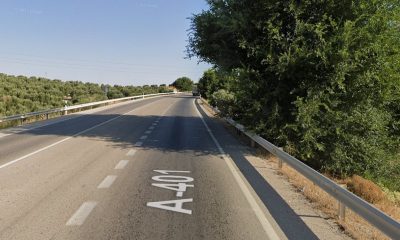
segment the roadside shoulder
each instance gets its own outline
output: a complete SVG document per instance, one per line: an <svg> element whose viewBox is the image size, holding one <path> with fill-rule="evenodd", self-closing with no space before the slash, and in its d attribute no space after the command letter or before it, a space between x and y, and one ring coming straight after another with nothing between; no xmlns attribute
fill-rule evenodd
<svg viewBox="0 0 400 240"><path fill-rule="evenodd" d="M264 205L269 211L289 239L302 239L302 237L321 239L352 239L341 231L338 225L319 210L313 208L313 206L300 191L291 185L286 178L277 170L274 163L256 156L255 150L247 146L231 133L229 128L225 122L215 117L208 106L197 103L201 106L203 113L207 115L207 121L226 152L234 161Z"/></svg>

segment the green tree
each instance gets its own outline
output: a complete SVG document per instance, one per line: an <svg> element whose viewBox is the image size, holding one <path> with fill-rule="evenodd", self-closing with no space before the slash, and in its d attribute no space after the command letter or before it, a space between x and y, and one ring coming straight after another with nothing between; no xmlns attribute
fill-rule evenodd
<svg viewBox="0 0 400 240"><path fill-rule="evenodd" d="M177 79L171 84L180 91L191 91L193 88L193 82L190 78L186 77L181 77Z"/></svg>
<svg viewBox="0 0 400 240"><path fill-rule="evenodd" d="M387 177L399 172L400 162L394 160L397 156L399 144L400 62L400 51L398 41L400 37L400 3L394 0L324 1L307 0L303 1L248 0L234 1L211 1L209 10L193 16L188 48L189 57L196 56L233 76L227 89L234 95L235 114L241 122L315 167L339 176L345 176L355 173L384 182L388 185L396 184L395 188L400 189L400 181L392 181ZM208 93L208 97L220 89L215 89ZM394 170L385 167L390 163ZM206 78L213 78L210 73Z"/></svg>
<svg viewBox="0 0 400 240"><path fill-rule="evenodd" d="M212 94L217 90L215 87L217 84L218 80L214 69L209 69L203 73L203 76L199 79L198 86L198 90L201 95L202 96L207 99L211 98Z"/></svg>

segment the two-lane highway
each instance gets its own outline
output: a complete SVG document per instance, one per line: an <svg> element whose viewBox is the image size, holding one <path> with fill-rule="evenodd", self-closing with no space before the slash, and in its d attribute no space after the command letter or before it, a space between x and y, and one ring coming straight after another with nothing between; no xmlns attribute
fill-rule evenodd
<svg viewBox="0 0 400 240"><path fill-rule="evenodd" d="M284 236L239 172L218 141L218 137L211 130L193 97L182 95L156 98L110 108L58 123L0 138L0 239L278 239Z"/></svg>

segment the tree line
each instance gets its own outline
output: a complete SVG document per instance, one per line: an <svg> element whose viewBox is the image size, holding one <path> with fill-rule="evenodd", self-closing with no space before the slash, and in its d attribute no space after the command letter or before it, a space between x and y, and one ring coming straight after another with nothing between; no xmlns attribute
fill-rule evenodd
<svg viewBox="0 0 400 240"><path fill-rule="evenodd" d="M170 88L164 84L160 85L128 86L96 84L97 83L86 83L78 81L68 81L54 80L38 77L15 76L0 73L0 117L54 108L63 107L65 104L64 99L69 99L66 105L73 105L118 98L144 94L171 92Z"/></svg>
<svg viewBox="0 0 400 240"><path fill-rule="evenodd" d="M213 68L205 72L198 85L201 94L221 110L223 115L228 115L305 162L313 167L336 177L345 177L358 174L395 190L400 190L400 162L399 158L400 128L400 10L400 1L388 0L372 0L314 1L236 0L218 1L208 0L209 9L192 17L187 52L189 57L197 57L206 62L213 64Z"/></svg>

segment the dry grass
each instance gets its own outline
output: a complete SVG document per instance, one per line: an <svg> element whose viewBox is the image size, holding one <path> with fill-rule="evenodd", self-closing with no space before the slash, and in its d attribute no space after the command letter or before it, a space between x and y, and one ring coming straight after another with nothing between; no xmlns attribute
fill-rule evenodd
<svg viewBox="0 0 400 240"><path fill-rule="evenodd" d="M346 179L346 183L349 190L371 203L378 203L384 200L386 197L384 193L381 189L379 189L381 188L371 181L363 178L355 174L352 178L348 179Z"/></svg>
<svg viewBox="0 0 400 240"><path fill-rule="evenodd" d="M313 204L315 208L320 210L336 221L341 226L345 233L356 239L375 239L379 240L388 239L385 235L349 209L346 209L346 216L345 221L339 220L337 216L338 202L328 194L292 168L284 164L280 172L285 175L293 186L297 189L302 192L305 197ZM351 188L353 192L367 200L374 203L374 205L395 219L400 220L400 208L393 202L388 199L383 191L374 183L359 176L355 176L351 178L343 180L335 180L340 184L344 183ZM277 163L278 161L276 157L270 154L265 154L264 152L263 157L269 160Z"/></svg>

